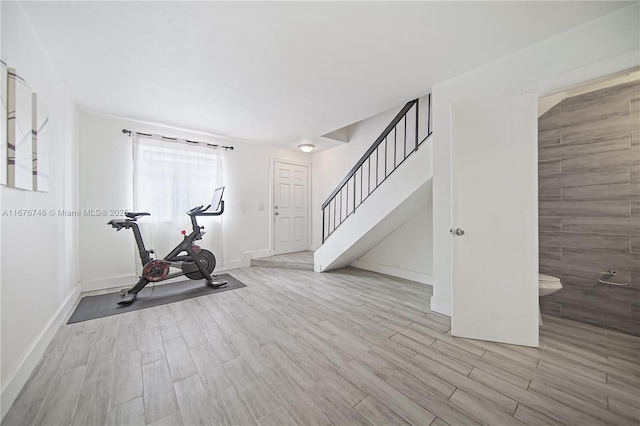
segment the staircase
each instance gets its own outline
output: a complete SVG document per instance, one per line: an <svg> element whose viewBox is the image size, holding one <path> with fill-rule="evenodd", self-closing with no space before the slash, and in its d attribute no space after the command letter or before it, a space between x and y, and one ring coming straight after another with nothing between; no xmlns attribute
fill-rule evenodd
<svg viewBox="0 0 640 426"><path fill-rule="evenodd" d="M432 143L429 137L431 133L431 95L407 103L329 196L322 206L322 245L314 254L314 271L322 272L350 265L412 217L432 199Z"/></svg>

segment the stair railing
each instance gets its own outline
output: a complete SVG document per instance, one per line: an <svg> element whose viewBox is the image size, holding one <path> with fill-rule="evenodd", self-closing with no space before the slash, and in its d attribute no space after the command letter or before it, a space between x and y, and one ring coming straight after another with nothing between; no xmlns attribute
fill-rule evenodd
<svg viewBox="0 0 640 426"><path fill-rule="evenodd" d="M326 240L382 183L431 135L431 93L427 99L427 135L420 141L420 123L419 98L407 103L333 191L322 205L323 228L322 233L322 243Z"/></svg>

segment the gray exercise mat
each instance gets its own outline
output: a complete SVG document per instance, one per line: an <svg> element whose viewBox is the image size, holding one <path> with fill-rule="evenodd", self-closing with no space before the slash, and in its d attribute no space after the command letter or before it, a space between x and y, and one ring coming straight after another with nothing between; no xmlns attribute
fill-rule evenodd
<svg viewBox="0 0 640 426"><path fill-rule="evenodd" d="M204 279L200 280L188 280L176 283L157 285L151 294L153 284L148 284L140 293L135 302L127 306L121 306L116 303L122 299L122 293L118 292L92 296L83 297L66 324L70 324L124 313L175 302L197 297L246 287L246 285L229 274L221 274L214 280L219 281L228 281L228 285L217 288L213 288L207 285Z"/></svg>

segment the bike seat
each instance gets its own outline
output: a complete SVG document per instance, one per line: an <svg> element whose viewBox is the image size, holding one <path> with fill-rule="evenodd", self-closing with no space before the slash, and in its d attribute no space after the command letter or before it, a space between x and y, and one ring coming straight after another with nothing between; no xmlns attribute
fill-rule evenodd
<svg viewBox="0 0 640 426"><path fill-rule="evenodd" d="M138 217L150 215L150 213L146 212L125 212L125 216L134 220L138 218Z"/></svg>

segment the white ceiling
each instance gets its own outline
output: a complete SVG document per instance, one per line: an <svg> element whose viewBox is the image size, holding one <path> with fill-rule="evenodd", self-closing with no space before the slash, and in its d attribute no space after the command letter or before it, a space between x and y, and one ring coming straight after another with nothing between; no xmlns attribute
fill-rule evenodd
<svg viewBox="0 0 640 426"><path fill-rule="evenodd" d="M22 2L22 6L66 82L80 108L234 138L295 147L298 143L335 144L319 136L401 104L428 92L433 85L630 4L626 2L222 2L118 2Z"/></svg>

